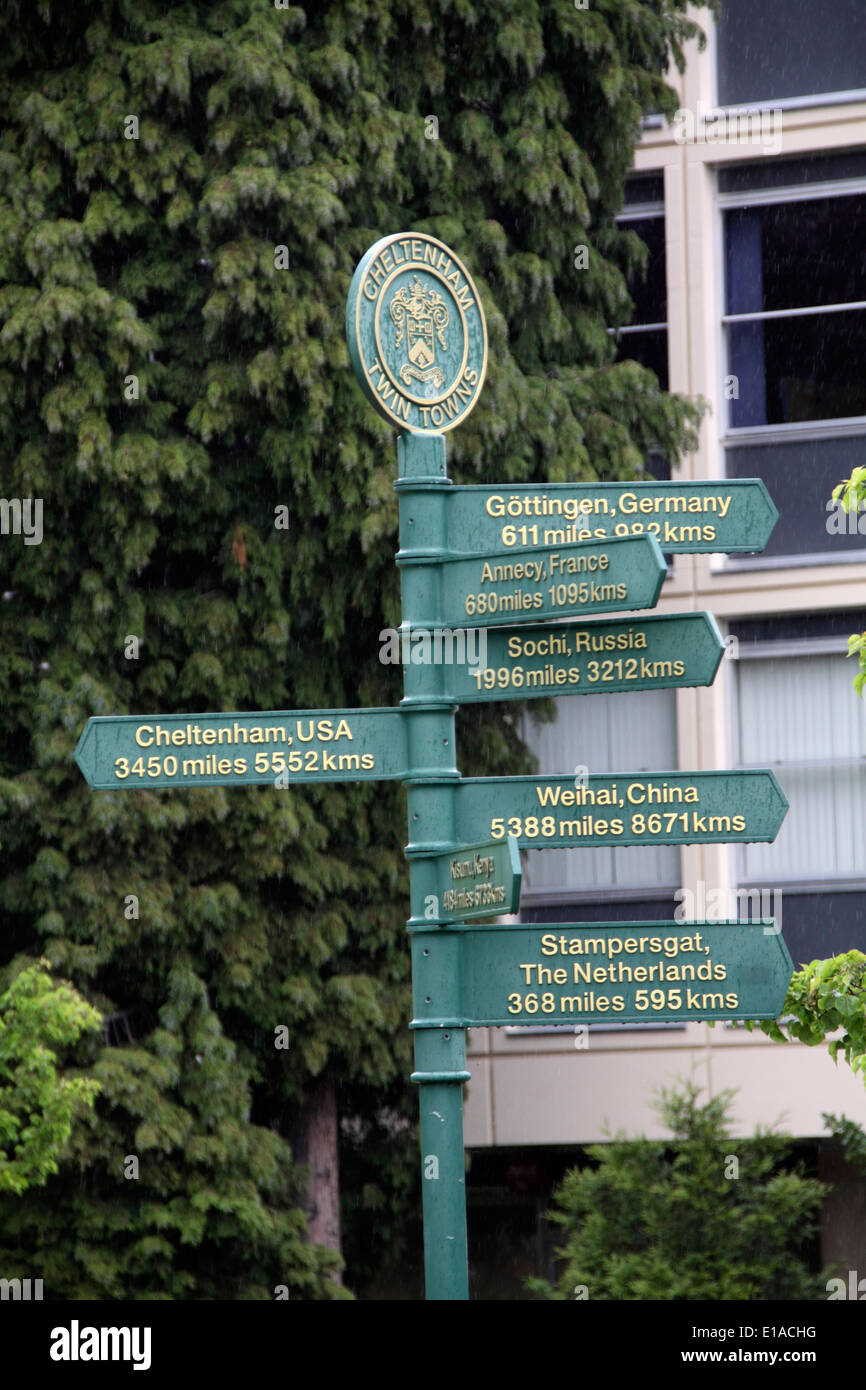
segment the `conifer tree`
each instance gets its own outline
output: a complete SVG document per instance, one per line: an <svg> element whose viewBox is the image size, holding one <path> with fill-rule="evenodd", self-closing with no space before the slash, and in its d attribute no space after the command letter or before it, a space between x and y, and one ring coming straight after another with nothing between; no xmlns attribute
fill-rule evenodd
<svg viewBox="0 0 866 1390"><path fill-rule="evenodd" d="M734 1093L725 1091L700 1105L699 1088L688 1082L678 1090L662 1091L655 1106L672 1138L669 1142L619 1137L613 1142L587 1148L594 1165L570 1170L555 1194L551 1219L564 1230L561 1271L555 1287L537 1279L530 1282L535 1291L555 1300L644 1301L799 1300L826 1297L823 1277L809 1273L808 1255L826 1185L806 1175L789 1159L789 1141L772 1130L761 1130L749 1139L731 1137L728 1116Z"/></svg>
<svg viewBox="0 0 866 1390"><path fill-rule="evenodd" d="M421 229L453 245L482 289L490 336L490 370L479 408L449 440L450 473L464 483L636 477L650 445L672 459L694 443L697 408L660 392L652 373L616 358L608 329L628 320L627 275L643 262L640 242L614 224L643 113L677 105L662 76L693 30L683 0L594 0L589 9L523 0L348 0L290 5L262 0L9 0L0 14L0 470L5 498L41 499L43 537L0 536L0 907L4 955L46 956L108 1019L109 1047L84 1039L80 1055L102 1087L93 1115L75 1130L73 1156L44 1190L0 1208L0 1253L28 1251L52 1296L67 1298L201 1298L341 1297L333 1255L309 1240L300 1156L319 1166L303 1136L377 1113L387 1092L398 1116L415 1116L410 1054L404 790L393 785L90 792L71 757L89 715L396 705L403 673L378 661L380 629L399 624L394 435L364 402L351 374L341 325L351 272L368 245L388 231ZM529 770L515 727L495 704L460 716L458 763L465 775ZM407 1190L402 1144L372 1182L345 1196L343 1213L370 1254L388 1247L393 1194Z"/></svg>

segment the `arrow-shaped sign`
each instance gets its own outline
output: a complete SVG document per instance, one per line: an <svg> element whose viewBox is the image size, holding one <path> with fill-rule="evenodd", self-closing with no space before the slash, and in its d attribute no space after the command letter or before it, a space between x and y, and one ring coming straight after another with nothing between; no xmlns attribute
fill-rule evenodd
<svg viewBox="0 0 866 1390"><path fill-rule="evenodd" d="M650 536L544 547L521 556L504 556L501 551L470 558L444 553L438 566L439 612L415 618L415 626L497 626L515 622L515 618L541 619L654 607L667 569L657 542ZM396 563L417 563L417 557L399 552Z"/></svg>
<svg viewBox="0 0 866 1390"><path fill-rule="evenodd" d="M649 922L491 926L449 928L450 962L460 982L460 1015L449 1017L443 1005L443 984L430 965L430 945L442 936L429 931L412 934L415 1028L435 1026L489 1026L779 1018L793 970L792 960L772 918L757 923L713 922Z"/></svg>
<svg viewBox="0 0 866 1390"><path fill-rule="evenodd" d="M460 704L489 701L711 685L724 653L724 644L713 616L706 612L673 615L653 615L625 620L517 626L481 632L472 652L466 642L456 644L457 661L452 663L455 643L445 648L444 635L411 633L407 655L412 664L424 664L425 639L434 665L439 641L443 688L450 700ZM465 658L468 652L476 657L474 665Z"/></svg>
<svg viewBox="0 0 866 1390"><path fill-rule="evenodd" d="M437 878L435 917L443 924L514 913L518 911L522 876L519 851L513 836L501 840L461 846L434 859Z"/></svg>
<svg viewBox="0 0 866 1390"><path fill-rule="evenodd" d="M407 720L398 708L347 709L93 717L88 720L75 751L76 762L91 788L115 789L268 784L292 785L303 783L401 779L411 772L442 770L441 739L434 738L424 727L418 726L411 765L407 743Z"/></svg>
<svg viewBox="0 0 866 1390"><path fill-rule="evenodd" d="M469 554L506 553L520 558L546 546L562 546L583 539L603 540L611 537L647 534L655 537L664 553L759 552L764 548L779 516L762 479L726 480L690 482L578 483L505 486L455 486L445 491L448 549ZM408 548L421 540L412 534L415 519L407 521L400 543Z"/></svg>
<svg viewBox="0 0 866 1390"><path fill-rule="evenodd" d="M602 847L774 841L789 806L773 773L768 770L647 772L609 775L541 777L524 776L462 779L455 787L457 838L470 842L484 838L501 839L508 834L516 836L520 849ZM419 842L431 837L418 814L412 828Z"/></svg>

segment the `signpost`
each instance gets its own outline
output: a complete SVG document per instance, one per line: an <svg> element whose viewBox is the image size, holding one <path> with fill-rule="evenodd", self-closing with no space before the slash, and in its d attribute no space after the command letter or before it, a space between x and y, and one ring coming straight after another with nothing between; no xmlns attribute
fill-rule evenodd
<svg viewBox="0 0 866 1390"><path fill-rule="evenodd" d="M475 284L453 252L433 237L415 232L384 237L366 252L351 281L346 318L350 357L365 396L397 429L403 631L409 635L482 625L489 640L486 663L404 661L404 696L399 708L115 716L89 718L74 755L90 787L110 790L402 779L407 784L416 1081L419 1085L427 1299L466 1299L468 1292L462 1102L466 1026L602 1020L777 1017L792 965L779 936L735 923L512 926L466 925L467 920L513 913L519 905L520 848L773 840L788 806L771 771L632 773L617 776L461 779L455 763L455 705L463 702L710 684L724 648L709 613L539 624L538 620L654 607L665 575L662 551L749 551L763 548L777 515L761 481L453 487L446 473L444 433L467 417L479 398L488 362L486 328Z"/></svg>
<svg viewBox="0 0 866 1390"><path fill-rule="evenodd" d="M486 661L469 663L465 658L467 646L464 636L463 660L447 661L454 648L460 658L459 640L447 648L442 635L442 686L449 699L458 704L567 695L583 695L711 685L724 654L724 644L711 613L700 612L669 616L654 615L628 620L513 626L486 633ZM412 641L407 652L412 660Z"/></svg>
<svg viewBox="0 0 866 1390"><path fill-rule="evenodd" d="M444 923L449 923L514 913L518 910L522 873L516 837L508 836L497 841L488 841L473 845L462 845L456 850L435 857L438 885L436 894L427 905L429 917Z"/></svg>
<svg viewBox="0 0 866 1390"><path fill-rule="evenodd" d="M449 965L459 982L457 1015L443 1016L443 1002L454 995L437 975L434 952L437 935L429 930L413 931L412 946L415 1017L411 1028L558 1024L779 1018L794 965L772 918L756 923L714 922L648 922L493 926L452 928L453 954Z"/></svg>
<svg viewBox="0 0 866 1390"><path fill-rule="evenodd" d="M531 557L505 558L495 553L470 559L444 558L440 568L442 596L438 598L439 622L449 627L480 623L487 627L512 623L516 615L537 619L655 607L667 569L656 540L646 536L538 549ZM397 563L403 564L404 554L401 550Z"/></svg>
<svg viewBox="0 0 866 1390"><path fill-rule="evenodd" d="M406 630L506 626L508 632L487 634L493 644L520 637L514 621L654 606L665 574L660 546L670 550L749 550L762 548L777 516L762 483L520 486L516 488L454 487L447 478L444 434L475 406L486 369L487 342L477 292L465 268L438 241L413 235L384 238L368 251L353 276L345 317L351 359L365 396L398 429L398 492L403 626ZM420 1086L422 1191L427 1299L468 1298L462 1110L466 1018L508 1016L495 949L503 934L489 927L468 928L439 913L436 925L423 923L439 893L442 854L458 844L515 834L519 844L592 843L607 819L604 843L652 843L774 836L787 806L771 773L727 775L725 783L698 774L624 777L623 808L617 791L610 813L600 813L600 779L588 779L595 806L572 785L569 811L560 786L550 835L534 779L484 779L462 782L444 774L407 778L416 1067L413 1078ZM521 687L517 670L543 656L543 678L530 688L598 683L569 648L553 650L495 646L489 667L497 676L413 663L404 665L404 709L409 722L424 713L437 720L443 748L455 747L454 696L474 680L476 698L512 698ZM685 658L657 656L660 667L642 667L636 679L657 682L685 678ZM597 673L627 682L635 673L625 664ZM651 537L642 557L630 539ZM580 825L582 838L562 824L566 819ZM672 813L685 818L677 827L667 820Z"/></svg>
<svg viewBox="0 0 866 1390"><path fill-rule="evenodd" d="M447 493L445 514L449 546L454 552L514 554L517 558L546 546L561 546L583 540L605 540L615 536L652 535L665 553L755 552L763 549L779 516L762 479L716 481L559 484L491 486L456 486Z"/></svg>
<svg viewBox="0 0 866 1390"><path fill-rule="evenodd" d="M115 789L270 784L280 775L289 783L328 782L401 779L428 756L441 768L439 752L424 747L423 723L418 724L412 760L409 755L406 724L400 708L244 712L240 713L96 717L89 719L76 747L75 758L88 784L95 789Z"/></svg>
<svg viewBox="0 0 866 1390"><path fill-rule="evenodd" d="M676 845L739 842L773 842L789 806L773 773L768 770L648 773L607 776L536 777L528 776L462 779L455 787L457 832L460 839L516 837L520 848L620 847L630 845Z"/></svg>

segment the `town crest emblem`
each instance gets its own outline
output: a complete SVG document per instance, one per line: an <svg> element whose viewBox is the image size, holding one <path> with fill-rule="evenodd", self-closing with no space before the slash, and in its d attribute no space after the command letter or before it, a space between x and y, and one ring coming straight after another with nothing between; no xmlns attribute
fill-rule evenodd
<svg viewBox="0 0 866 1390"><path fill-rule="evenodd" d="M406 340L409 361L401 366L399 376L408 387L414 377L421 382L431 381L439 387L444 383L444 374L441 368L435 365L435 339L444 350L447 345L444 331L450 320L450 314L440 294L416 277L410 289L404 287L395 293L389 305L389 312L396 328L395 346L400 347Z"/></svg>
<svg viewBox="0 0 866 1390"><path fill-rule="evenodd" d="M406 432L437 434L454 428L471 411L479 396L486 369L487 353L486 327L476 287L461 263L442 242L425 234L411 233L386 237L369 249L357 268L350 289L347 310L347 337L352 363L365 395L385 418Z"/></svg>

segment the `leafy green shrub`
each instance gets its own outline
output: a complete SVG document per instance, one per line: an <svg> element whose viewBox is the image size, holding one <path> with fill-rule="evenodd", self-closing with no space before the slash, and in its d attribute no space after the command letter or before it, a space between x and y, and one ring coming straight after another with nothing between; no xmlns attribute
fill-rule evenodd
<svg viewBox="0 0 866 1390"><path fill-rule="evenodd" d="M642 1300L805 1300L825 1296L823 1279L809 1273L803 1254L813 1233L826 1186L788 1165L788 1139L772 1130L759 1130L751 1140L730 1137L726 1118L734 1094L726 1090L703 1105L698 1104L699 1088L688 1082L682 1091L662 1091L656 1107L673 1137L672 1143L618 1137L612 1142L587 1148L595 1166L571 1170L554 1194L555 1208L548 1216L564 1229L565 1241L557 1253L565 1262L555 1286L543 1280L529 1280L531 1290L547 1299Z"/></svg>

